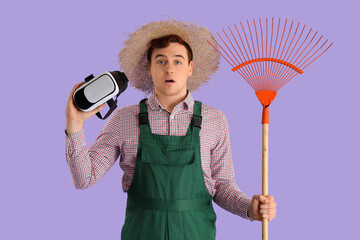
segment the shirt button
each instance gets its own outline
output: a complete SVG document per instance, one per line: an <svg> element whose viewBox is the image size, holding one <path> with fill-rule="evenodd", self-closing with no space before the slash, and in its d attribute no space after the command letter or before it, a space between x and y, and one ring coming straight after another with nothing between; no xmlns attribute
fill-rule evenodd
<svg viewBox="0 0 360 240"><path fill-rule="evenodd" d="M172 116L171 114L170 119L173 120L174 118L173 114Z"/></svg>

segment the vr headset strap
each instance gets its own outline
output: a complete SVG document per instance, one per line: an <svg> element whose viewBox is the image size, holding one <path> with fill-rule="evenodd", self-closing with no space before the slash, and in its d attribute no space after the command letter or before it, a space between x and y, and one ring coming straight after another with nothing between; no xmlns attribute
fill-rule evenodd
<svg viewBox="0 0 360 240"><path fill-rule="evenodd" d="M102 117L100 112L98 112L97 111L96 116L103 120L107 118L117 107L117 97L118 97L117 95L115 100L111 99L107 101L107 103L110 108L107 113L106 113L104 117Z"/></svg>

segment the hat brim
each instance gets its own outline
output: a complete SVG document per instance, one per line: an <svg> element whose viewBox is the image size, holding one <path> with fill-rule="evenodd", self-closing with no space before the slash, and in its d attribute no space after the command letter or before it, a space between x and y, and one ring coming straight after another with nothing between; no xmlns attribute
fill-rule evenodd
<svg viewBox="0 0 360 240"><path fill-rule="evenodd" d="M220 54L206 41L211 41L213 44L213 34L203 26L197 26L193 23L187 23L174 20L169 20L165 21L155 21L147 24L134 31L124 43L124 46L118 55L119 59L120 68L126 75L129 80L130 85L146 93L149 93L153 91L153 83L151 77L148 73L147 64L147 54L151 40L170 35L171 34L175 34L181 37L184 41L188 43L192 50L193 54L193 71L192 76L188 78L187 85L187 89L190 91L194 91L209 80L211 75L218 70L220 61Z"/></svg>

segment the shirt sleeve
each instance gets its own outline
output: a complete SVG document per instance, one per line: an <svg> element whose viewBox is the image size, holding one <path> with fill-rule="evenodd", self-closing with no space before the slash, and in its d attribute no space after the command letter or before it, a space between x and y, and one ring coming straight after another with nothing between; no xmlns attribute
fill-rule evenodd
<svg viewBox="0 0 360 240"><path fill-rule="evenodd" d="M100 180L115 163L120 154L118 143L119 124L117 124L117 115L115 111L109 119L92 146L87 148L85 137L83 129L78 132L71 134L65 136L66 145L65 150L65 157L70 170L74 186L78 189L85 189L91 186Z"/></svg>
<svg viewBox="0 0 360 240"><path fill-rule="evenodd" d="M220 125L219 134L219 140L217 145L212 151L211 158L211 162L212 176L216 181L215 186L216 192L214 198L214 202L224 209L232 213L240 216L246 219L250 219L247 215L247 211L251 201L236 185L234 171L231 153L228 125L225 115L223 113Z"/></svg>

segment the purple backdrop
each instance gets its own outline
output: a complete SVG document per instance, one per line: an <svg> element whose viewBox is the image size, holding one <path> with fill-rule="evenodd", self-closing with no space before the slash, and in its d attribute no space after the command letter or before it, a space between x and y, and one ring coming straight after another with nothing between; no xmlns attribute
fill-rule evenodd
<svg viewBox="0 0 360 240"><path fill-rule="evenodd" d="M358 1L316 1L312 0L292 1L285 0L267 1L222 0L218 2L185 0L176 2L162 1L94 1L41 1L35 0L0 3L1 40L0 49L1 93L1 153L0 239L120 239L120 233L124 218L126 197L121 188L121 178L122 172L117 163L99 183L87 190L74 190L64 155L65 105L70 91L74 85L91 73L98 74L106 70L118 70L117 55L128 33L153 20L172 18L204 25L215 32L230 24L255 17L279 17L293 19L314 28L335 43L329 51L280 90L270 109L269 191L279 204L277 218L269 225L269 239L359 239L356 235L360 212L357 204L359 197L359 157L355 154L359 146L359 128L356 122L360 116L356 100L359 89L359 74L360 36L358 11L360 7ZM249 196L261 193L261 107L252 90L238 74L231 72L227 63L222 60L221 68L213 77L209 84L194 94L195 98L222 110L228 117L237 185ZM261 222L251 223L216 206L217 219L217 239L223 240L242 239L261 239ZM106 122L94 117L86 122L85 127L88 145L92 143ZM130 87L120 98L120 106L137 103L144 94Z"/></svg>

